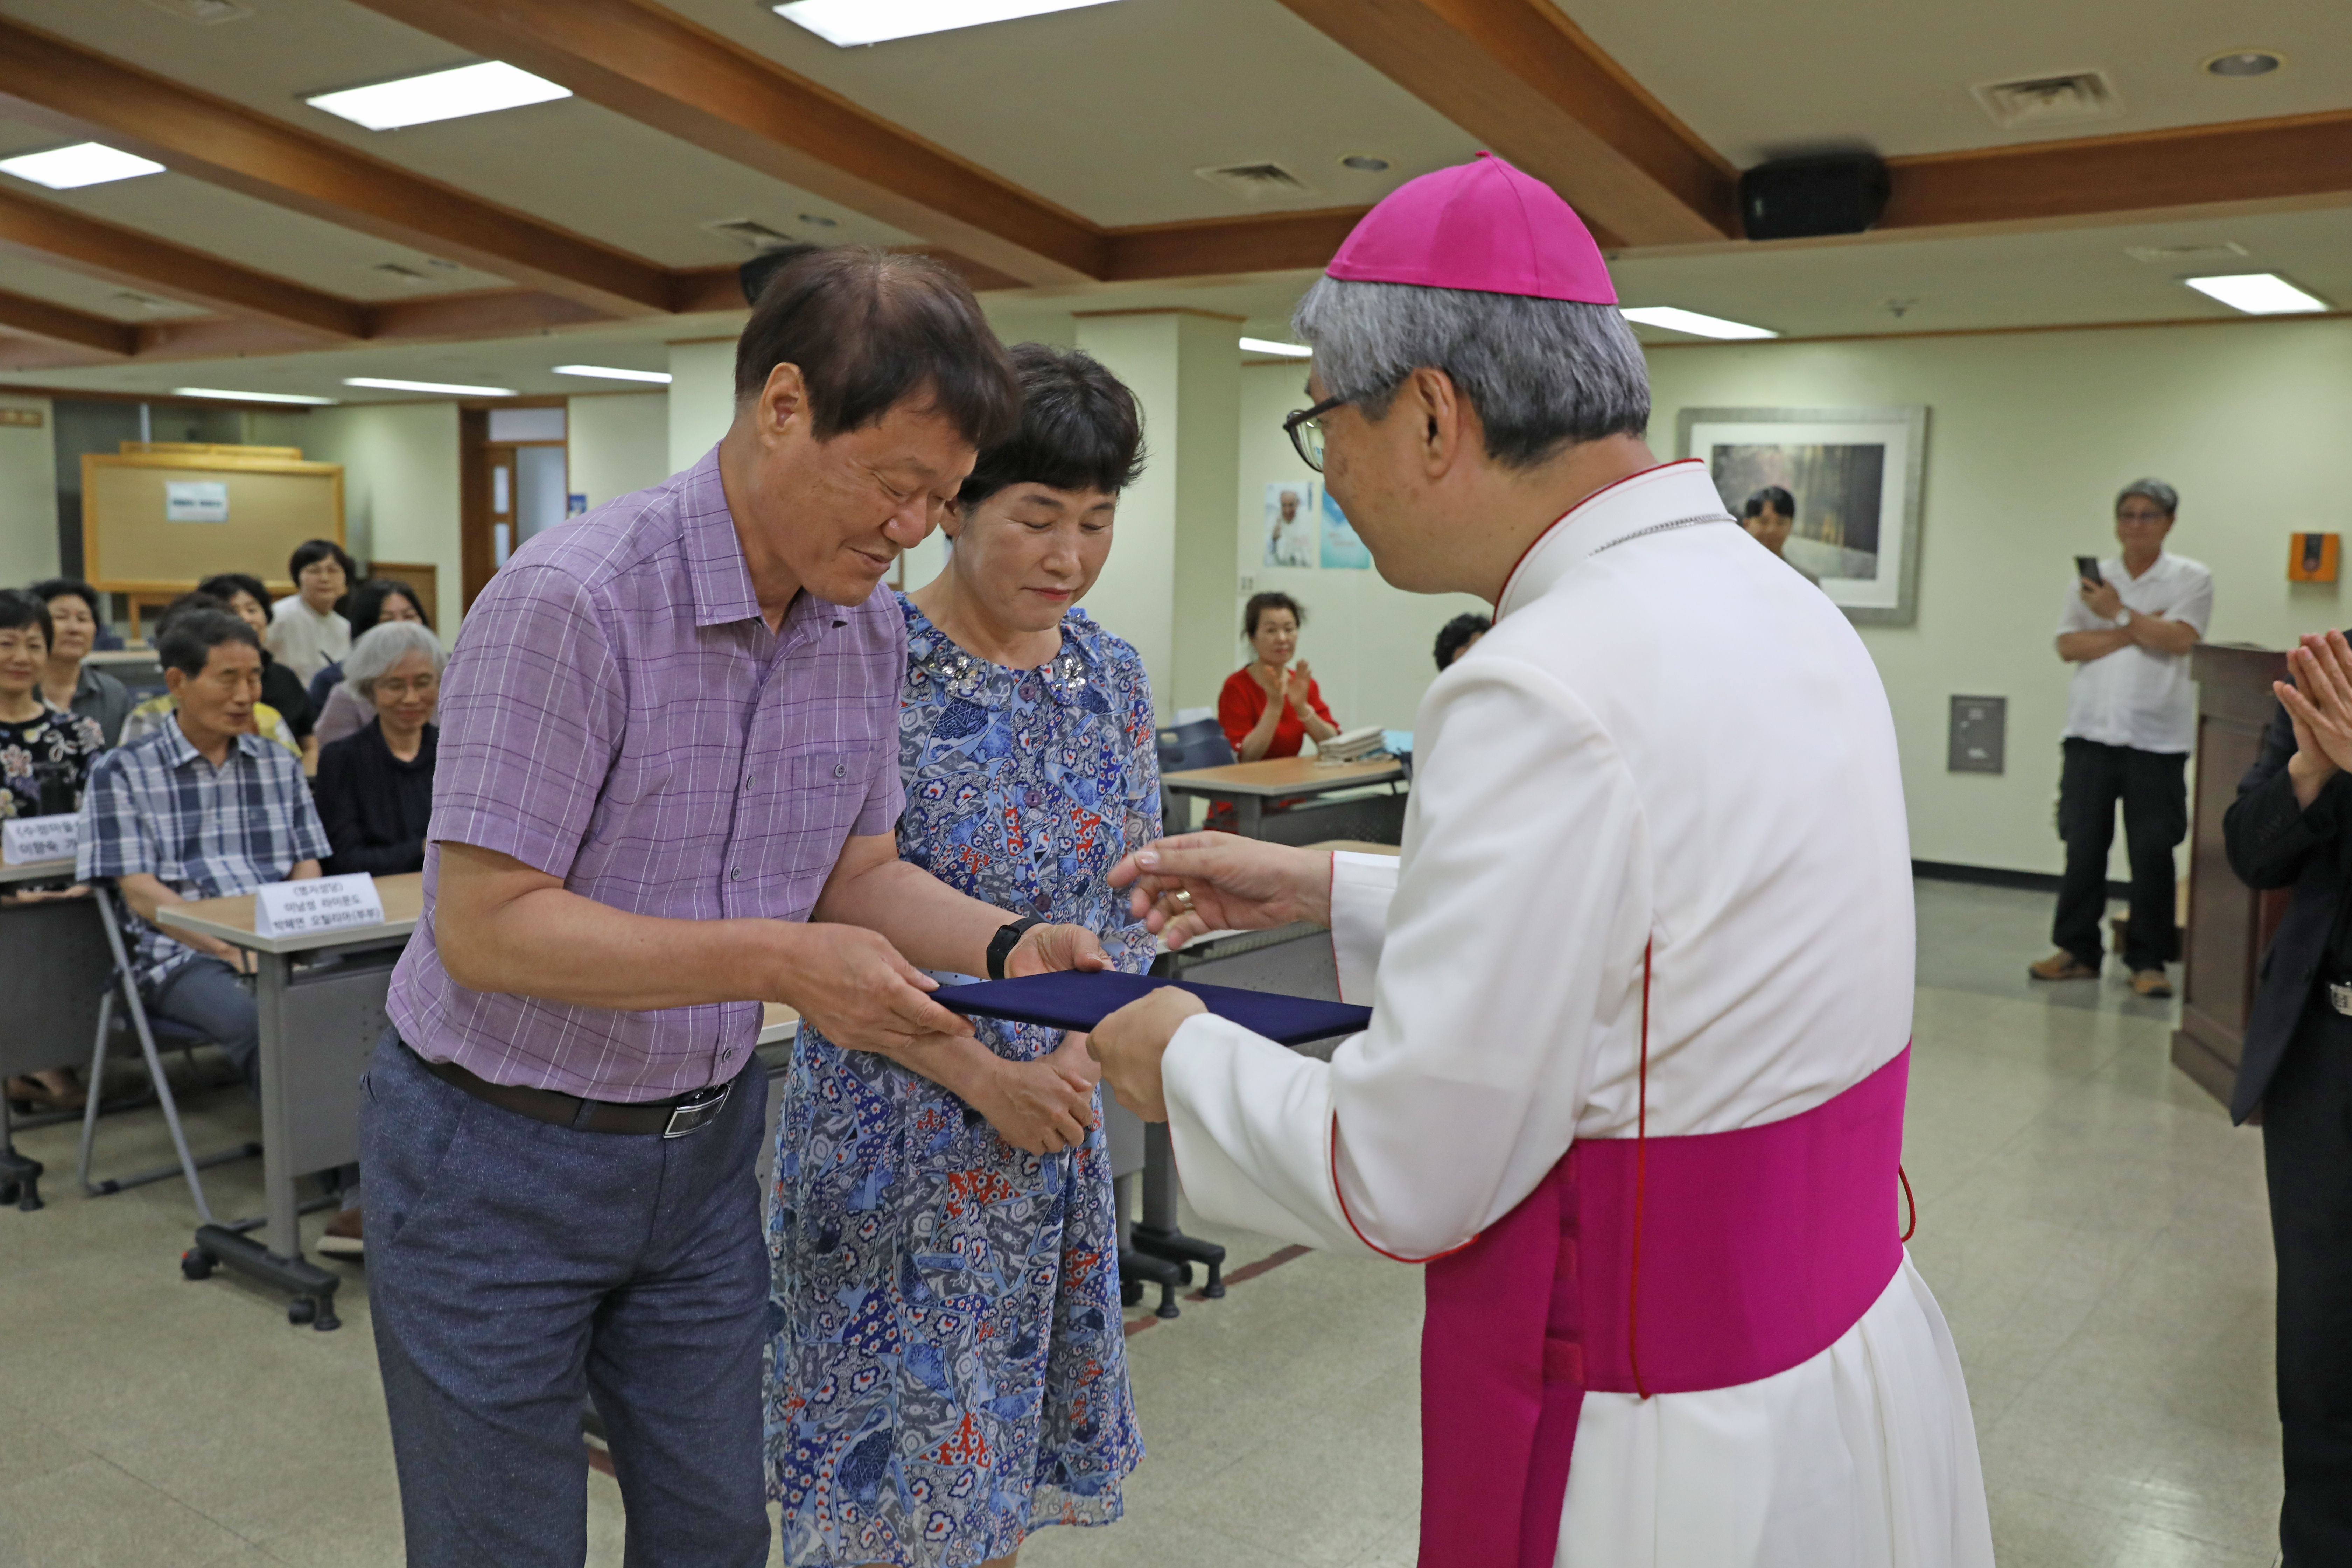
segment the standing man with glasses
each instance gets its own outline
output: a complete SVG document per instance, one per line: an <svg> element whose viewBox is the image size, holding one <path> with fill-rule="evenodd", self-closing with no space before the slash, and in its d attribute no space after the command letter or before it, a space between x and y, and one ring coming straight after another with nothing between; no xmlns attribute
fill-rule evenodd
<svg viewBox="0 0 2352 1568"><path fill-rule="evenodd" d="M973 1101L1003 1068L918 967L994 975L1109 965L1092 932L995 910L898 858L898 710L908 633L883 579L898 555L930 533L984 447L1011 433L1020 408L1014 372L965 285L929 259L842 247L798 257L765 283L738 349L734 423L691 469L534 540L492 579L459 639L445 680L422 920L397 971L362 1102L372 1307L402 1492L408 1561L438 1568L577 1568L586 1553L583 1400L593 1394L625 1505L631 1567L758 1568L770 1551L761 1442L770 1276L753 1171L764 1130L764 1074L753 1050L763 1001L788 1002L839 1047L880 1053ZM1087 1121L1091 1092L1071 1091L1068 1109Z"/></svg>
<svg viewBox="0 0 2352 1568"><path fill-rule="evenodd" d="M2186 763L2195 740L2195 700L2189 658L2210 621L2214 586L2206 566L2162 549L2177 514L2178 494L2165 481L2142 478L2120 491L2114 509L2120 553L2098 563L2096 576L2082 576L2067 596L2057 626L2056 652L2073 665L2057 821L2067 858L2052 933L2058 951L2028 966L2032 978L2053 982L2098 977L2105 949L2100 931L2116 805L2121 804L2131 872L2129 915L2122 952L2137 995L2158 999L2173 994L2165 966L2178 956L2175 850L2188 832Z"/></svg>

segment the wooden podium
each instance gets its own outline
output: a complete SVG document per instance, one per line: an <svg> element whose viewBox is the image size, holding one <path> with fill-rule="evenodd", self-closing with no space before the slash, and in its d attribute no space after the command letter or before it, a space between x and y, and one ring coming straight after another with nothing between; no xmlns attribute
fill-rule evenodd
<svg viewBox="0 0 2352 1568"><path fill-rule="evenodd" d="M2173 1036L2173 1063L2226 1106L2241 1058L2243 1032L2255 994L2258 959L2286 911L2290 889L2258 894L2240 881L2226 861L2221 822L2276 708L2271 682L2285 678L2285 655L2248 646L2208 644L2194 650L2192 670L2199 695L2188 919L2182 935L2185 968L2180 1026Z"/></svg>

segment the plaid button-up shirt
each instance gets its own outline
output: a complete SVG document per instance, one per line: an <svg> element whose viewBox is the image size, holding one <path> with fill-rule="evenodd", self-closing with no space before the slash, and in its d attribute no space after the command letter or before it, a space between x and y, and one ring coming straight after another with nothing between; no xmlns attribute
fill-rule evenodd
<svg viewBox="0 0 2352 1568"><path fill-rule="evenodd" d="M255 734L237 734L217 769L189 742L174 717L130 745L104 752L94 764L83 795L76 876L82 880L149 873L187 900L236 896L286 877L301 861L325 858L331 847L298 760L283 748ZM152 993L195 952L125 910L138 980Z"/></svg>
<svg viewBox="0 0 2352 1568"><path fill-rule="evenodd" d="M755 1046L761 1007L748 1001L634 1013L462 988L443 966L434 919L441 846L454 841L505 854L563 880L569 890L619 910L677 920L806 919L848 837L890 832L903 806L896 732L907 632L887 587L846 608L802 594L776 633L762 619L712 451L689 470L536 537L495 575L467 615L444 680L423 919L394 977L388 1009L405 1043L429 1060L453 1060L488 1080L624 1102L662 1099L733 1078Z"/></svg>

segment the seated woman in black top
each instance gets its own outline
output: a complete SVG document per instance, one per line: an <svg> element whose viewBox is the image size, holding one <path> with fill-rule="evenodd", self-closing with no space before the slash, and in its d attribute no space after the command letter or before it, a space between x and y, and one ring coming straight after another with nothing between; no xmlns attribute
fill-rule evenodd
<svg viewBox="0 0 2352 1568"><path fill-rule="evenodd" d="M322 748L315 788L316 804L332 848L324 868L332 875L365 871L380 875L422 870L429 816L437 732L433 721L445 657L435 635L418 621L383 622L358 639L343 662L346 680L374 706L376 716L363 730Z"/></svg>

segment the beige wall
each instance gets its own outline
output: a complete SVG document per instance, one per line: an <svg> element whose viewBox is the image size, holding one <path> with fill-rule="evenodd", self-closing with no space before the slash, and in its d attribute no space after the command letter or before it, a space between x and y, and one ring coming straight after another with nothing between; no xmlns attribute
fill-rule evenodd
<svg viewBox="0 0 2352 1568"><path fill-rule="evenodd" d="M446 644L457 636L462 594L458 411L454 402L340 406L312 412L301 431L306 458L344 465L347 546L354 555L387 561L428 563L436 566L439 601L435 623Z"/></svg>
<svg viewBox="0 0 2352 1568"><path fill-rule="evenodd" d="M2112 498L2122 483L2149 473L2177 485L2183 505L2168 548L2208 564L2217 580L2212 639L2284 647L2299 632L2343 623L2338 587L2288 584L2284 578L2291 531L2344 530L2344 457L2352 426L2352 321L2328 320L1809 344L1678 347L1653 353L1654 446L1672 457L1678 411L1687 406L1928 405L1917 625L1861 629L1887 688L1902 748L1915 856L1925 859L2047 872L2062 864L2052 824L2068 674L2053 651L2053 626L2072 579L2072 554L2113 551ZM2000 776L1948 773L1944 765L1948 699L1956 693L2009 698L2008 772Z"/></svg>
<svg viewBox="0 0 2352 1568"><path fill-rule="evenodd" d="M51 408L47 399L10 395L0 397L0 408L29 410L40 416L39 426L0 426L0 586L22 586L58 572L58 508Z"/></svg>
<svg viewBox="0 0 2352 1568"><path fill-rule="evenodd" d="M730 340L672 343L669 347L669 369L673 378L667 394L668 471L679 472L691 467L723 436L733 417L732 381L735 342Z"/></svg>
<svg viewBox="0 0 2352 1568"><path fill-rule="evenodd" d="M569 481L572 493L583 494L592 510L627 493L659 484L670 475L668 398L665 392L578 396L568 401L567 413Z"/></svg>

